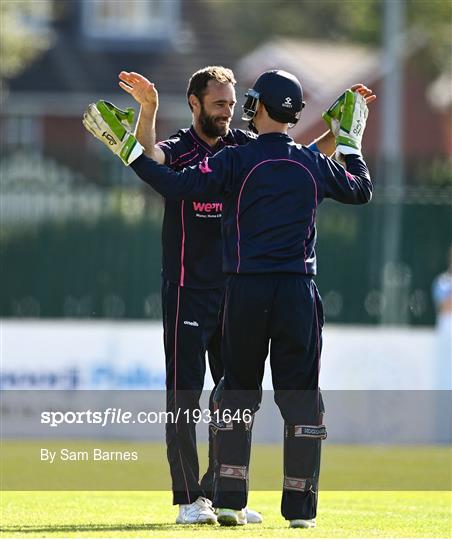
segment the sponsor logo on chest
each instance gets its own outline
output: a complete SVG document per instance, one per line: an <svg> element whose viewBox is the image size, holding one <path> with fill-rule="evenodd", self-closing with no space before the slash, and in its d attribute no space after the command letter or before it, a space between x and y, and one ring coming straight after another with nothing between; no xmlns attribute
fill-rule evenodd
<svg viewBox="0 0 452 540"><path fill-rule="evenodd" d="M193 209L197 217L204 218L221 218L222 208L222 202L193 202Z"/></svg>

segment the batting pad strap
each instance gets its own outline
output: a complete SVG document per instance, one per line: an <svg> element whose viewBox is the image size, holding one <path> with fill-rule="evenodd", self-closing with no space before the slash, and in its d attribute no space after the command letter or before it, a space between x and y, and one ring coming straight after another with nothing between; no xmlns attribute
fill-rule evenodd
<svg viewBox="0 0 452 540"><path fill-rule="evenodd" d="M212 418L210 422L210 426L222 431L231 431L234 429L234 425L232 421L227 423L222 420L218 421L216 421Z"/></svg>
<svg viewBox="0 0 452 540"><path fill-rule="evenodd" d="M248 471L246 466L231 465L221 464L220 467L220 477L227 478L237 479L242 480L247 480L248 476Z"/></svg>
<svg viewBox="0 0 452 540"><path fill-rule="evenodd" d="M327 433L325 425L317 425L319 426L311 425L286 425L286 438L293 437L297 438L301 437L305 438L326 439L327 437Z"/></svg>
<svg viewBox="0 0 452 540"><path fill-rule="evenodd" d="M292 477L284 476L283 489L285 490L305 492L312 490L313 486L311 479L301 478L296 478Z"/></svg>
<svg viewBox="0 0 452 540"><path fill-rule="evenodd" d="M231 431L235 428L232 422L226 423L222 421L218 422L217 422L213 419L212 419L209 424L209 428L211 432L213 435L217 435L218 431Z"/></svg>

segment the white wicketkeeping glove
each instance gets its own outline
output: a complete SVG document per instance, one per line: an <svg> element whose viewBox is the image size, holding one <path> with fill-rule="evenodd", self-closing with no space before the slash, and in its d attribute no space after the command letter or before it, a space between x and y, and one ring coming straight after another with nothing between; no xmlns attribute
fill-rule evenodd
<svg viewBox="0 0 452 540"><path fill-rule="evenodd" d="M361 150L362 139L366 124L366 120L368 115L368 110L365 98L359 93L348 90L346 90L339 125L339 131L336 137L336 155L346 155L351 154L362 155Z"/></svg>
<svg viewBox="0 0 452 540"><path fill-rule="evenodd" d="M103 100L99 100L96 104L90 104L84 114L82 122L86 129L95 137L105 144L114 154L118 155L125 165L129 165L142 154L144 149L131 132L133 121L134 113L133 109L129 108L124 111L118 108L112 104Z"/></svg>

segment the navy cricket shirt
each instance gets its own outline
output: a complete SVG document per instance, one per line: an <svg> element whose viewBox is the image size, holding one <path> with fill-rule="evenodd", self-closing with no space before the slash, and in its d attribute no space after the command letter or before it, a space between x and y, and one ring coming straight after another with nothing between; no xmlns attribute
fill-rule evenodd
<svg viewBox="0 0 452 540"><path fill-rule="evenodd" d="M200 200L200 197L223 197L222 237L223 241L223 270L227 273L298 273L308 275L316 275L316 259L315 250L316 232L315 223L317 207L324 198L331 198L343 203L363 204L369 201L372 195L372 185L367 167L363 159L356 155L345 156L347 170L335 161L306 147L297 144L284 133L267 133L243 146L234 148L225 148L212 158L206 157L203 162L179 172L175 172L142 155L131 164L137 175L168 199Z"/></svg>
<svg viewBox="0 0 452 540"><path fill-rule="evenodd" d="M192 288L215 288L224 286L225 277L222 271L221 221L223 198L217 193L212 196L201 194L193 200L177 200L167 197L165 201L165 209L162 230L162 274L164 279ZM192 125L191 129L183 129L167 140L157 143L165 155L165 164L175 171L179 171L190 165L196 164L227 146L243 145L256 138L252 133L234 129L230 130L225 137L221 138L215 147L210 147L206 142L199 138Z"/></svg>

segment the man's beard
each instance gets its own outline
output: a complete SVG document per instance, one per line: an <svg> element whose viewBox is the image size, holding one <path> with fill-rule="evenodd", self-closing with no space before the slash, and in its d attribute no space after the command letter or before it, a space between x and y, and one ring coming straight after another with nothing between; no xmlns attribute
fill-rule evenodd
<svg viewBox="0 0 452 540"><path fill-rule="evenodd" d="M202 104L201 106L201 112L199 117L199 121L202 129L205 135L212 138L217 137L221 137L226 135L229 129L229 123L223 125L219 125L216 121L226 120L221 117L208 116Z"/></svg>

